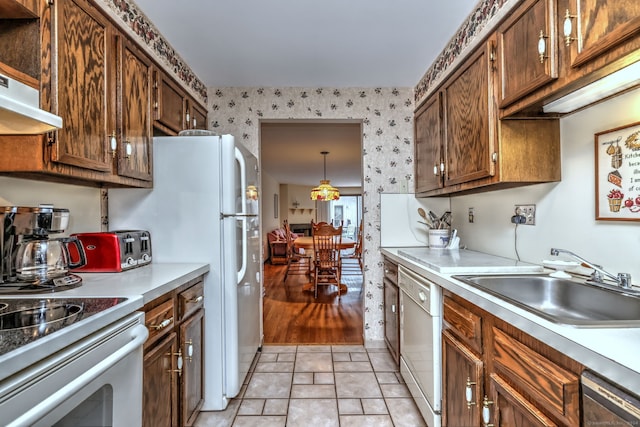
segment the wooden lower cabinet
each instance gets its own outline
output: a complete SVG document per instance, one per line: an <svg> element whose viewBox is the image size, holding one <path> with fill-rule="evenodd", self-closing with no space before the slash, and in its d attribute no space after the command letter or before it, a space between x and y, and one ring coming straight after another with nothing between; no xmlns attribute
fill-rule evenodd
<svg viewBox="0 0 640 427"><path fill-rule="evenodd" d="M203 282L201 277L189 282L145 305L145 324L150 332L144 347L143 384L143 426L148 427L160 427L189 426L193 425L203 403L204 393L203 377L204 369L204 327Z"/></svg>
<svg viewBox="0 0 640 427"><path fill-rule="evenodd" d="M204 398L204 383L203 379L204 369L203 347L204 327L204 309L196 311L198 312L180 325L180 345L183 355L183 368L181 378L181 426L192 426L197 417Z"/></svg>
<svg viewBox="0 0 640 427"><path fill-rule="evenodd" d="M399 290L398 285L393 283L386 278L384 281L384 319L385 341L390 352L396 363L399 365L400 347L400 339L399 328L400 324L399 319Z"/></svg>
<svg viewBox="0 0 640 427"><path fill-rule="evenodd" d="M445 395L443 411L443 426L479 426L481 418L481 404L484 393L483 381L484 369L484 362L449 331L443 331L443 397Z"/></svg>
<svg viewBox="0 0 640 427"><path fill-rule="evenodd" d="M464 427L489 425L507 427L550 426L580 427L580 375L583 369L582 365L509 324L452 293L444 291L443 327L443 425L450 427Z"/></svg>
<svg viewBox="0 0 640 427"><path fill-rule="evenodd" d="M494 413L494 419L491 419L491 415L486 419L483 422L497 426L508 427L554 427L558 425L546 416L522 395L509 385L509 383L496 374L491 374L489 377L491 400L487 400L482 403L483 408L491 408L487 414Z"/></svg>
<svg viewBox="0 0 640 427"><path fill-rule="evenodd" d="M385 342L387 347L398 366L400 362L400 332L399 303L398 270L398 265L391 260L385 257L384 260L384 291L383 295L384 299L384 332Z"/></svg>
<svg viewBox="0 0 640 427"><path fill-rule="evenodd" d="M144 355L143 382L143 427L171 427L177 425L178 411L178 396L176 359L173 355L177 353L178 349L177 334L171 333L156 345L146 350Z"/></svg>

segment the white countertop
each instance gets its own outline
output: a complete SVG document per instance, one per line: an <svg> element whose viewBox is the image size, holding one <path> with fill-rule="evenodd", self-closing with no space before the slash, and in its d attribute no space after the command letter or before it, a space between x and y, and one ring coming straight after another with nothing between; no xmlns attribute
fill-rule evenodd
<svg viewBox="0 0 640 427"><path fill-rule="evenodd" d="M579 362L589 369L597 372L640 396L640 328L578 328L556 324L469 285L452 278L452 274L487 273L504 273L527 272L522 270L508 271L508 265L503 272L499 268L504 258L494 260L498 265L492 267L497 269L486 271L487 264L479 265L477 271L472 271L471 260L477 257L477 252L460 250L455 254L440 250L435 253L427 248L420 248L425 258L419 262L400 253L412 248L380 248L383 255L409 268L498 317ZM485 260L493 256L482 254ZM456 266L462 267L457 271Z"/></svg>
<svg viewBox="0 0 640 427"><path fill-rule="evenodd" d="M82 338L141 309L146 303L208 272L210 265L199 263L151 263L151 264L119 273L87 273L79 274L83 279L83 284L76 288L51 294L1 295L0 300L32 299L41 300L109 297L110 298L126 298L126 301L79 321L60 330L17 348L0 356L0 364L3 368L0 374L0 381L13 373L30 365ZM0 334L0 339L7 338Z"/></svg>
<svg viewBox="0 0 640 427"><path fill-rule="evenodd" d="M56 296L65 297L99 297L108 296L127 297L140 296L142 304L139 308L143 305L189 281L202 275L209 271L209 265L201 263L153 263L119 273L87 273L77 274L83 278L83 286L57 293Z"/></svg>
<svg viewBox="0 0 640 427"><path fill-rule="evenodd" d="M424 266L440 273L451 274L484 273L538 273L543 271L543 267L539 265L529 263L469 250L459 250L431 249L427 247L411 247L409 248L398 248L398 255L403 256Z"/></svg>

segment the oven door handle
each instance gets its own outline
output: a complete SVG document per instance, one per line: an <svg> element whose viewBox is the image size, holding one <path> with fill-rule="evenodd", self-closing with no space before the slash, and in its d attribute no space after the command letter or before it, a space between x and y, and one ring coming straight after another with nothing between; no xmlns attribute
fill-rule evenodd
<svg viewBox="0 0 640 427"><path fill-rule="evenodd" d="M69 383L48 398L36 405L30 410L7 426L10 427L16 427L20 426L31 425L40 419L99 376L115 365L131 353L142 346L142 345L149 335L146 326L138 324L132 330L132 340L121 348Z"/></svg>

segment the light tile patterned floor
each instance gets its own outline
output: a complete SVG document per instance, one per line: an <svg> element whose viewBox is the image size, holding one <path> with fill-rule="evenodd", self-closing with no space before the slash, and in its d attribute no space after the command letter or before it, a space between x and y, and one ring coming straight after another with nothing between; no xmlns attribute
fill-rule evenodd
<svg viewBox="0 0 640 427"><path fill-rule="evenodd" d="M225 411L215 412L202 412L195 423L195 427L234 427L239 426L258 427L323 427L373 427L377 426L408 427L426 426L390 354L383 348L366 348L362 346L265 346L257 357L238 398L232 400Z"/></svg>

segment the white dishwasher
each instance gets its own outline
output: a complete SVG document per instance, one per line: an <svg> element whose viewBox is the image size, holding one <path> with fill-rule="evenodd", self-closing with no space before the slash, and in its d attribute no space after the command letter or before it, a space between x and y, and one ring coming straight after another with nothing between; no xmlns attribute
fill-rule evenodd
<svg viewBox="0 0 640 427"><path fill-rule="evenodd" d="M417 274L399 265L398 283L400 290L400 365L401 373L421 413L429 427L441 427L441 335L442 291L440 287Z"/></svg>

